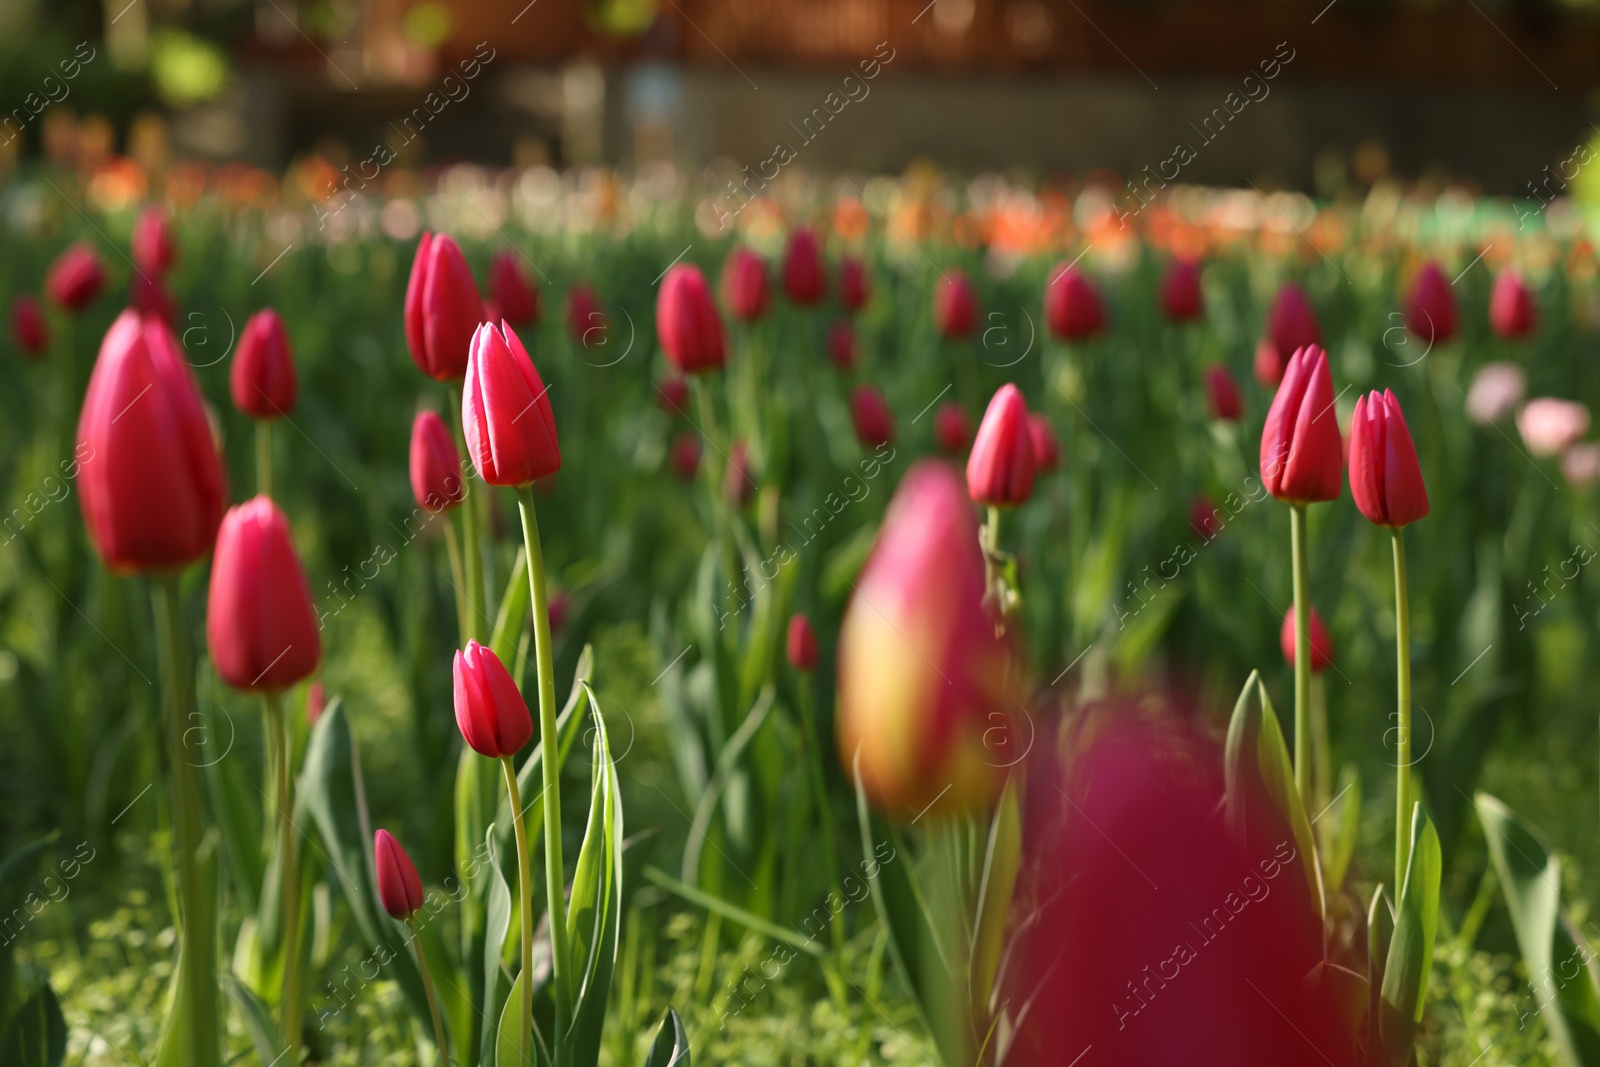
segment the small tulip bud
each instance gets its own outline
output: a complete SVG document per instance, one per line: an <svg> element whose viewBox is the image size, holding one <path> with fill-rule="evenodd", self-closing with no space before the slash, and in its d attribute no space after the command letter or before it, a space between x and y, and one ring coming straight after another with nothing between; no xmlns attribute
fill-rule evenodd
<svg viewBox="0 0 1600 1067"><path fill-rule="evenodd" d="M253 418L267 420L285 417L293 410L297 399L296 373L288 336L282 320L275 310L268 308L257 312L248 320L240 336L238 348L230 370L230 392L236 408Z"/></svg>
<svg viewBox="0 0 1600 1067"><path fill-rule="evenodd" d="M458 381L465 374L469 347L483 314L483 302L459 247L449 235L424 232L417 250L407 288L404 305L405 334L413 362L427 375L437 381Z"/></svg>
<svg viewBox="0 0 1600 1067"><path fill-rule="evenodd" d="M808 673L816 668L820 655L816 635L808 618L804 614L796 613L790 618L786 638L786 650L788 663L793 670L802 673Z"/></svg>
<svg viewBox="0 0 1600 1067"><path fill-rule="evenodd" d="M410 483L418 506L431 514L454 508L465 499L466 487L463 479L460 459L454 439L440 416L435 411L425 410L418 413L413 424L409 456Z"/></svg>
<svg viewBox="0 0 1600 1067"><path fill-rule="evenodd" d="M456 721L466 743L479 754L496 759L516 754L532 738L533 726L530 712L508 671L493 651L473 640L455 654L453 664L453 686Z"/></svg>
<svg viewBox="0 0 1600 1067"><path fill-rule="evenodd" d="M1013 383L1006 383L994 394L978 430L966 468L968 491L973 500L981 504L1000 507L1011 507L1025 503L1031 494L1035 473L1035 462L1026 404L1019 389Z"/></svg>
<svg viewBox="0 0 1600 1067"><path fill-rule="evenodd" d="M1372 392L1357 400L1351 428L1349 451L1351 491L1356 506L1369 521L1382 526L1403 527L1425 516L1430 508L1414 445L1398 402L1390 390L1383 393Z"/></svg>
<svg viewBox="0 0 1600 1067"><path fill-rule="evenodd" d="M1102 299L1094 285L1074 266L1065 266L1054 273L1047 287L1045 298L1045 314L1048 327L1055 337L1071 341L1084 341L1104 330L1105 314Z"/></svg>
<svg viewBox="0 0 1600 1067"><path fill-rule="evenodd" d="M260 692L279 692L312 675L321 658L320 632L307 578L291 538L287 519L268 496L258 496L229 510L221 522L211 572L207 612L207 642L216 671L231 688Z"/></svg>
<svg viewBox="0 0 1600 1067"><path fill-rule="evenodd" d="M667 357L681 373L691 374L720 370L726 363L725 341L722 325L704 277L698 268L687 264L678 264L669 269L662 282L657 302L657 331L661 346Z"/></svg>
<svg viewBox="0 0 1600 1067"><path fill-rule="evenodd" d="M1311 669L1313 673L1321 673L1331 662L1333 651L1332 639L1315 607L1309 611L1309 630L1311 654ZM1291 667L1295 665L1296 637L1293 608L1284 617L1280 632L1280 644L1285 660Z"/></svg>
<svg viewBox="0 0 1600 1067"><path fill-rule="evenodd" d="M414 865L404 850L387 830L379 829L375 833L374 860L380 899L387 913L397 920L407 920L423 907L425 897L420 878Z"/></svg>
<svg viewBox="0 0 1600 1067"><path fill-rule="evenodd" d="M487 484L498 486L523 486L558 471L562 463L549 394L519 338L509 325L482 324L471 343L462 402L462 418L467 449L477 471Z"/></svg>
<svg viewBox="0 0 1600 1067"><path fill-rule="evenodd" d="M1337 499L1342 489L1343 446L1334 409L1335 398L1326 354L1316 345L1295 351L1269 410L1261 440L1260 458L1262 482L1273 496L1292 503L1305 503Z"/></svg>

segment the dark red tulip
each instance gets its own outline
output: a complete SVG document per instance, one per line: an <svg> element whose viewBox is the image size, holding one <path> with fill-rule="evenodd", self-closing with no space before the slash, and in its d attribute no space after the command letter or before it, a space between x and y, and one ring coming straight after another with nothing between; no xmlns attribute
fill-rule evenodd
<svg viewBox="0 0 1600 1067"><path fill-rule="evenodd" d="M965 468L969 494L976 503L997 507L1012 507L1025 503L1031 494L1036 466L1026 404L1020 391L1013 383L1006 383L993 395L978 430Z"/></svg>
<svg viewBox="0 0 1600 1067"><path fill-rule="evenodd" d="M490 261L490 292L498 314L487 317L485 321L499 321L503 319L518 327L537 325L540 317L539 294L536 285L523 269L521 259L515 252L507 250L497 253Z"/></svg>
<svg viewBox="0 0 1600 1067"><path fill-rule="evenodd" d="M815 669L820 657L818 642L810 621L804 614L795 613L789 621L786 638L786 649L788 664L797 672L808 673Z"/></svg>
<svg viewBox="0 0 1600 1067"><path fill-rule="evenodd" d="M136 273L130 278L130 305L143 314L159 318L170 327L176 328L178 317L176 301L167 289L162 276Z"/></svg>
<svg viewBox="0 0 1600 1067"><path fill-rule="evenodd" d="M218 533L210 580L207 615L207 640L213 664L219 676L234 689L263 692L279 692L312 675L320 660L321 648L318 621L306 576L291 539L288 522L269 497L258 496L227 511Z"/></svg>
<svg viewBox="0 0 1600 1067"><path fill-rule="evenodd" d="M1204 372L1204 385L1211 417L1216 420L1235 421L1241 418L1243 411L1242 399L1238 385L1227 367L1221 364L1211 364Z"/></svg>
<svg viewBox="0 0 1600 1067"><path fill-rule="evenodd" d="M1459 314L1451 283L1437 262L1429 259L1418 271L1407 300L1405 318L1408 331L1428 345L1447 343L1457 334Z"/></svg>
<svg viewBox="0 0 1600 1067"><path fill-rule="evenodd" d="M723 497L734 507L741 508L747 505L752 498L756 488L749 469L748 447L743 440L735 440L731 446L723 481Z"/></svg>
<svg viewBox="0 0 1600 1067"><path fill-rule="evenodd" d="M1260 459L1262 480L1271 495L1294 504L1337 499L1342 488L1343 448L1334 407L1335 398L1326 354L1319 347L1311 346L1294 352L1268 413L1261 440Z"/></svg>
<svg viewBox="0 0 1600 1067"><path fill-rule="evenodd" d="M80 502L88 531L106 565L116 571L163 571L188 565L210 552L228 498L223 470L201 396L167 325L130 309L122 312L105 336L89 382L77 430Z"/></svg>
<svg viewBox="0 0 1600 1067"><path fill-rule="evenodd" d="M312 683L308 688L306 699L306 713L308 726L315 728L326 708L326 692L324 683L320 680Z"/></svg>
<svg viewBox="0 0 1600 1067"><path fill-rule="evenodd" d="M1286 366L1294 352L1303 347L1321 344L1320 328L1314 310L1302 289L1293 283L1285 283L1276 296L1269 310L1265 335L1276 351L1281 366Z"/></svg>
<svg viewBox="0 0 1600 1067"><path fill-rule="evenodd" d="M1382 526L1403 527L1425 516L1429 510L1429 503L1415 448L1399 404L1392 391L1386 390L1381 395L1375 391L1357 400L1351 428L1349 456L1351 490L1356 506L1369 521Z"/></svg>
<svg viewBox="0 0 1600 1067"><path fill-rule="evenodd" d="M484 323L473 337L466 372L462 418L467 449L474 466L487 484L499 486L523 486L558 471L561 465L559 444L548 392L519 338L509 325Z"/></svg>
<svg viewBox="0 0 1600 1067"><path fill-rule="evenodd" d="M1198 320L1203 315L1203 299L1201 287L1201 264L1196 260L1184 257L1177 257L1168 262L1162 278L1160 289L1160 305L1163 315L1172 323L1184 323Z"/></svg>
<svg viewBox="0 0 1600 1067"><path fill-rule="evenodd" d="M266 308L255 313L244 325L230 373L231 396L237 409L253 418L267 420L285 417L293 410L297 397L297 381L292 351L283 321L274 309Z"/></svg>
<svg viewBox="0 0 1600 1067"><path fill-rule="evenodd" d="M404 316L406 339L414 363L428 376L438 381L460 380L465 374L469 347L483 314L483 302L459 247L449 235L423 232L415 257L405 297Z"/></svg>
<svg viewBox="0 0 1600 1067"><path fill-rule="evenodd" d="M157 205L148 205L140 214L132 231L131 246L131 257L136 270L152 276L162 276L175 264L176 251L170 225L165 212Z"/></svg>
<svg viewBox="0 0 1600 1067"><path fill-rule="evenodd" d="M580 283L569 288L567 302L567 328L574 341L589 349L603 345L607 339L607 318L595 290Z"/></svg>
<svg viewBox="0 0 1600 1067"><path fill-rule="evenodd" d="M96 299L106 283L106 271L98 255L87 242L77 242L67 248L54 262L50 268L45 281L45 292L55 305L72 312L80 312Z"/></svg>
<svg viewBox="0 0 1600 1067"><path fill-rule="evenodd" d="M1331 637L1316 609L1312 607L1309 613L1309 630L1311 654L1311 669L1313 673L1320 673L1331 663L1333 648ZM1293 607L1283 619L1280 631L1280 646L1285 659L1289 666L1295 666L1296 638Z"/></svg>
<svg viewBox="0 0 1600 1067"><path fill-rule="evenodd" d="M864 261L854 256L846 256L841 261L839 267L839 300L842 307L848 312L853 314L865 306L870 298L872 288L871 279Z"/></svg>
<svg viewBox="0 0 1600 1067"><path fill-rule="evenodd" d="M971 428L967 414L957 401L948 401L940 406L935 416L935 437L941 450L952 457L957 457L965 452L971 439Z"/></svg>
<svg viewBox="0 0 1600 1067"><path fill-rule="evenodd" d="M25 294L17 297L13 302L11 310L11 325L13 341L20 352L25 356L37 357L43 354L48 346L48 333L46 321L37 299L30 295Z"/></svg>
<svg viewBox="0 0 1600 1067"><path fill-rule="evenodd" d="M690 481L695 477L701 457L702 447L698 434L683 430L672 442L670 454L670 461L676 475L683 481Z"/></svg>
<svg viewBox="0 0 1600 1067"><path fill-rule="evenodd" d="M944 338L954 340L970 336L976 327L979 313L979 305L975 287L963 272L953 269L945 272L936 284L933 297L933 315L936 326Z"/></svg>
<svg viewBox="0 0 1600 1067"><path fill-rule="evenodd" d="M493 650L472 640L463 651L456 651L453 662L453 690L456 721L466 743L476 752L490 758L501 758L515 754L531 739L533 728L530 712L510 674Z"/></svg>
<svg viewBox="0 0 1600 1067"><path fill-rule="evenodd" d="M552 637L558 636L564 627L569 610L569 600L565 593L559 590L552 590L549 594L547 600L547 611L549 626Z"/></svg>
<svg viewBox="0 0 1600 1067"><path fill-rule="evenodd" d="M826 282L819 242L813 230L803 226L797 228L791 233L782 262L782 279L785 292L790 301L801 306L810 306L819 302L825 294Z"/></svg>
<svg viewBox="0 0 1600 1067"><path fill-rule="evenodd" d="M1055 337L1070 341L1081 341L1089 339L1102 331L1105 324L1105 313L1102 298L1093 284L1074 266L1063 266L1054 273L1047 287L1045 298L1045 317L1050 331Z"/></svg>
<svg viewBox="0 0 1600 1067"><path fill-rule="evenodd" d="M404 850L387 830L380 829L375 833L374 852L375 869L380 899L387 913L397 920L407 920L423 907L425 897L421 881L414 865Z"/></svg>
<svg viewBox="0 0 1600 1067"><path fill-rule="evenodd" d="M671 414L680 415L685 414L689 396L688 382L682 377L675 374L663 378L656 383L657 401L661 409Z"/></svg>
<svg viewBox="0 0 1600 1067"><path fill-rule="evenodd" d="M842 372L848 372L854 368L857 358L857 346L856 335L853 327L847 320L831 324L827 337L827 343L830 361L835 368Z"/></svg>
<svg viewBox="0 0 1600 1067"><path fill-rule="evenodd" d="M466 491L460 459L454 439L440 415L432 410L419 411L414 421L409 451L409 473L412 490L419 507L430 513L437 513L454 507L465 499Z"/></svg>
<svg viewBox="0 0 1600 1067"><path fill-rule="evenodd" d="M1497 275L1491 293L1489 307L1489 322L1494 333L1503 339L1516 340L1524 338L1533 333L1537 324L1537 310L1533 296L1519 273L1512 269L1505 269Z"/></svg>
<svg viewBox="0 0 1600 1067"><path fill-rule="evenodd" d="M698 268L687 264L678 264L669 269L661 284L657 305L657 331L661 346L670 362L685 375L720 370L726 363L725 341L722 325L703 274Z"/></svg>
<svg viewBox="0 0 1600 1067"><path fill-rule="evenodd" d="M1046 415L1031 412L1028 417L1028 426L1033 448L1036 470L1040 473L1053 472L1060 464L1060 447L1054 430Z"/></svg>
<svg viewBox="0 0 1600 1067"><path fill-rule="evenodd" d="M1224 525L1218 516L1218 509L1212 500L1203 493L1195 495L1191 500L1189 512L1190 525L1203 539L1210 541L1224 529Z"/></svg>
<svg viewBox="0 0 1600 1067"><path fill-rule="evenodd" d="M770 307L770 288L766 260L745 246L737 246L729 255L725 262L721 277L722 297L732 317L742 322L752 322L761 318Z"/></svg>
<svg viewBox="0 0 1600 1067"><path fill-rule="evenodd" d="M872 385L859 385L852 391L850 400L853 424L859 440L866 447L875 448L890 442L893 436L893 420L888 407L880 391Z"/></svg>

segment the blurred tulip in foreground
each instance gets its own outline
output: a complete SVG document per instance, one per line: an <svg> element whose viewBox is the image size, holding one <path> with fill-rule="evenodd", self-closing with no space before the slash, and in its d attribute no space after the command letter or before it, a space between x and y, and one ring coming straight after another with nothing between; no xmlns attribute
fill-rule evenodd
<svg viewBox="0 0 1600 1067"><path fill-rule="evenodd" d="M786 652L789 665L794 671L805 673L814 670L818 662L820 655L817 639L808 617L796 612L789 621L786 637Z"/></svg>
<svg viewBox="0 0 1600 1067"><path fill-rule="evenodd" d="M162 275L174 265L176 258L176 251L169 220L161 207L152 204L143 209L137 219L131 236L131 260L138 271L157 276Z"/></svg>
<svg viewBox="0 0 1600 1067"><path fill-rule="evenodd" d="M725 261L721 277L721 290L723 299L731 315L739 321L752 322L761 318L770 307L770 288L766 260L747 247L741 245L732 250Z"/></svg>
<svg viewBox="0 0 1600 1067"><path fill-rule="evenodd" d="M487 484L498 486L523 486L557 471L561 465L560 450L548 392L518 336L508 325L485 323L479 328L472 341L467 367L462 413L465 442L475 468Z"/></svg>
<svg viewBox="0 0 1600 1067"><path fill-rule="evenodd" d="M1337 499L1342 488L1343 448L1334 407L1335 398L1326 354L1315 345L1294 352L1269 411L1261 438L1260 459L1262 480L1271 495L1294 504Z"/></svg>
<svg viewBox="0 0 1600 1067"><path fill-rule="evenodd" d="M422 908L425 898L420 876L406 852L386 829L378 829L375 834L374 857L378 890L384 909L392 918L405 921Z"/></svg>
<svg viewBox="0 0 1600 1067"><path fill-rule="evenodd" d="M1472 422L1485 426L1500 422L1512 414L1526 394L1526 374L1516 363L1494 362L1485 365L1476 373L1468 390L1466 409L1467 416Z"/></svg>
<svg viewBox="0 0 1600 1067"><path fill-rule="evenodd" d="M1311 652L1310 668L1313 673L1320 673L1330 665L1334 650L1332 639L1317 610L1313 606L1309 613L1309 632ZM1286 663L1293 667L1295 661L1296 634L1294 627L1294 612L1292 608L1284 617L1280 630L1280 647Z"/></svg>
<svg viewBox="0 0 1600 1067"><path fill-rule="evenodd" d="M698 268L687 264L678 264L669 269L661 284L657 302L657 331L661 346L670 362L685 375L722 369L726 360L723 327L704 277Z"/></svg>
<svg viewBox="0 0 1600 1067"><path fill-rule="evenodd" d="M1537 309L1532 295L1519 273L1511 269L1505 269L1496 276L1491 292L1489 306L1489 321L1492 331L1502 339L1517 340L1529 336L1537 326Z"/></svg>
<svg viewBox="0 0 1600 1067"><path fill-rule="evenodd" d="M467 745L483 756L497 759L516 754L532 738L533 724L528 707L506 668L493 650L473 640L461 651L456 652L453 661L453 697L457 724Z"/></svg>
<svg viewBox="0 0 1600 1067"><path fill-rule="evenodd" d="M274 309L265 308L252 315L241 332L237 351L230 369L230 391L235 408L254 418L265 420L286 417L293 409L297 399L296 373L288 336L282 319Z"/></svg>
<svg viewBox="0 0 1600 1067"><path fill-rule="evenodd" d="M524 270L518 254L508 249L495 254L490 263L490 292L498 315L490 317L486 321L497 321L501 317L516 327L537 325L540 318L539 295L536 285Z"/></svg>
<svg viewBox="0 0 1600 1067"><path fill-rule="evenodd" d="M1243 403L1238 385L1228 368L1221 364L1212 364L1205 369L1203 379L1211 418L1221 421L1239 421L1243 412Z"/></svg>
<svg viewBox="0 0 1600 1067"><path fill-rule="evenodd" d="M11 326L13 342L24 356L35 357L42 355L48 347L48 331L43 313L38 302L33 296L25 294L17 297L13 302L11 310Z"/></svg>
<svg viewBox="0 0 1600 1067"><path fill-rule="evenodd" d="M965 411L957 401L947 401L939 407L935 415L935 436L940 449L950 456L957 457L965 452L971 439L971 430L969 421Z"/></svg>
<svg viewBox="0 0 1600 1067"><path fill-rule="evenodd" d="M826 281L818 239L812 228L801 226L791 232L782 263L782 280L786 295L793 303L803 306L814 305L822 299L826 290Z"/></svg>
<svg viewBox="0 0 1600 1067"><path fill-rule="evenodd" d="M849 322L836 322L830 326L827 336L827 344L830 362L839 372L848 372L854 368L857 358L857 343L854 328Z"/></svg>
<svg viewBox="0 0 1600 1067"><path fill-rule="evenodd" d="M1013 383L1006 383L993 395L978 430L965 468L969 494L977 503L999 507L1011 507L1025 503L1031 494L1035 473L1035 461L1026 403L1019 389Z"/></svg>
<svg viewBox="0 0 1600 1067"><path fill-rule="evenodd" d="M1382 526L1403 527L1425 516L1429 510L1429 503L1415 448L1398 401L1390 390L1380 394L1375 391L1357 400L1351 430L1349 451L1350 485L1355 505L1369 521Z"/></svg>
<svg viewBox="0 0 1600 1067"><path fill-rule="evenodd" d="M211 571L207 613L207 642L217 674L233 689L277 693L312 675L320 660L321 648L318 622L305 572L295 550L286 518L269 497L258 496L229 510L222 521Z"/></svg>
<svg viewBox="0 0 1600 1067"><path fill-rule="evenodd" d="M944 273L935 286L933 297L933 314L936 327L945 339L958 339L970 336L976 326L979 310L977 295L972 283L964 273L958 270L951 270Z"/></svg>
<svg viewBox="0 0 1600 1067"><path fill-rule="evenodd" d="M431 409L418 412L413 424L409 455L409 477L414 496L419 507L430 513L437 513L455 507L465 499L466 491L460 459L453 437L440 415Z"/></svg>
<svg viewBox="0 0 1600 1067"><path fill-rule="evenodd" d="M1045 315L1048 327L1053 336L1070 341L1087 340L1103 330L1105 323L1105 314L1102 298L1093 283L1073 265L1055 270L1047 286L1045 297Z"/></svg>
<svg viewBox="0 0 1600 1067"><path fill-rule="evenodd" d="M1185 257L1176 257L1167 264L1161 281L1160 294L1160 305L1163 315L1172 323L1183 323L1198 320L1203 315L1203 303L1201 287L1201 266L1197 260Z"/></svg>
<svg viewBox="0 0 1600 1067"><path fill-rule="evenodd" d="M1060 448L1054 429L1048 418L1040 413L1031 413L1028 418L1028 426L1033 448L1036 469L1037 473L1049 473L1058 468L1060 460Z"/></svg>
<svg viewBox="0 0 1600 1067"><path fill-rule="evenodd" d="M1407 299L1405 319L1409 332L1430 346L1448 342L1457 334L1459 313L1450 281L1436 261L1429 260L1419 269Z"/></svg>
<svg viewBox="0 0 1600 1067"><path fill-rule="evenodd" d="M1559 455L1582 438L1589 428L1591 419L1589 410L1583 403L1557 398L1538 398L1528 402L1517 414L1516 423L1524 444L1532 455L1545 457Z"/></svg>
<svg viewBox="0 0 1600 1067"><path fill-rule="evenodd" d="M841 261L839 267L839 302L849 313L855 313L865 306L871 296L871 279L863 260L854 256L846 256Z"/></svg>
<svg viewBox="0 0 1600 1067"><path fill-rule="evenodd" d="M45 280L45 292L55 305L72 312L80 312L96 299L106 283L106 271L98 255L87 242L77 242L63 251L50 267Z"/></svg>
<svg viewBox="0 0 1600 1067"><path fill-rule="evenodd" d="M413 362L429 377L438 381L458 381L465 373L469 346L483 315L483 303L460 248L450 236L424 232L420 240L405 293L404 312L405 335Z"/></svg>
<svg viewBox="0 0 1600 1067"><path fill-rule="evenodd" d="M893 436L893 420L885 400L876 387L869 385L860 385L853 390L850 398L852 418L856 434L863 445L873 448L889 443Z"/></svg>

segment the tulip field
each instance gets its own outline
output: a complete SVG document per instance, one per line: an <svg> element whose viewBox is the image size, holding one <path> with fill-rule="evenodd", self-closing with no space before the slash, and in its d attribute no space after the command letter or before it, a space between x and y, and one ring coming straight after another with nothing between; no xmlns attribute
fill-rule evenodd
<svg viewBox="0 0 1600 1067"><path fill-rule="evenodd" d="M718 1064L1599 1066L1600 724L1600 461L1596 221L1565 200L1532 217L1503 201L1382 184L1347 200L1187 187L1129 217L1109 185L932 174L851 180L793 174L728 217L710 174L446 170L391 175L383 195L308 202L304 175L185 165L157 175L120 160L91 173L25 168L0 189L0 301L10 325L0 348L0 1067L443 1064L472 1067Z"/></svg>

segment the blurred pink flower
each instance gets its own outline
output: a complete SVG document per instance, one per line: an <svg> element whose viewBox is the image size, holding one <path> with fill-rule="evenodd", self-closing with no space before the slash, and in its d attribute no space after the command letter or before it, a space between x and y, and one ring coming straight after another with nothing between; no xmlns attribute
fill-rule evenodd
<svg viewBox="0 0 1600 1067"><path fill-rule="evenodd" d="M1589 428L1591 417L1587 406L1579 402L1547 397L1530 400L1517 414L1517 426L1524 443L1533 455L1549 457L1561 454L1582 438Z"/></svg>
<svg viewBox="0 0 1600 1067"><path fill-rule="evenodd" d="M1467 396L1467 415L1470 420L1481 425L1488 425L1499 422L1511 414L1524 397L1526 390L1526 375L1519 366L1505 362L1495 362L1484 365L1474 377Z"/></svg>
<svg viewBox="0 0 1600 1067"><path fill-rule="evenodd" d="M1567 450L1560 463L1563 475L1571 487L1579 489L1591 487L1600 482L1600 442L1585 442L1573 446Z"/></svg>

